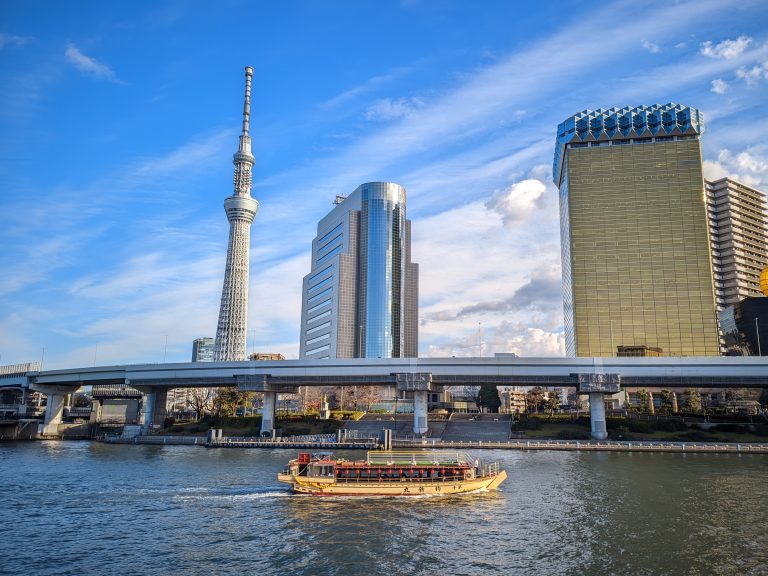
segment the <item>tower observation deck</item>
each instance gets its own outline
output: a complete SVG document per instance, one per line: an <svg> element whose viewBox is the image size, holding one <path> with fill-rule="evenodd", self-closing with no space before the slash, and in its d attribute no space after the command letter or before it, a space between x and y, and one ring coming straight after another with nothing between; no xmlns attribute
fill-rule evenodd
<svg viewBox="0 0 768 576"><path fill-rule="evenodd" d="M252 67L245 67L246 82L242 128L238 149L234 156L234 193L225 199L224 206L230 227L225 273L214 350L214 361L228 361L245 360L248 313L250 228L258 209L258 202L251 197L252 181L252 168L255 163L255 159L251 152L251 140L249 132L251 86L253 71Z"/></svg>

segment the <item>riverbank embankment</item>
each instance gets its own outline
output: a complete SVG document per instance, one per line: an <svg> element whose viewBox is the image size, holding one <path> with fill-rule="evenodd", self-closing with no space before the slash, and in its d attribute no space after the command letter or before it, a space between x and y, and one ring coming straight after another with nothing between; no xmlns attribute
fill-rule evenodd
<svg viewBox="0 0 768 576"><path fill-rule="evenodd" d="M634 452L711 453L735 453L768 454L768 443L729 443L646 441L551 440L544 439L529 440L511 439L505 442L493 441L454 441L444 442L435 440L419 441L393 440L393 449L443 449L447 450L460 449L491 449L531 451L536 450ZM293 441L287 438L275 440L249 439L240 438L232 439L224 437L212 442L203 437L157 436L138 436L131 438L111 437L100 440L109 443L165 445L194 445L211 448L250 448L332 450L361 449L372 450L378 448L378 443L361 441L342 442L322 441Z"/></svg>

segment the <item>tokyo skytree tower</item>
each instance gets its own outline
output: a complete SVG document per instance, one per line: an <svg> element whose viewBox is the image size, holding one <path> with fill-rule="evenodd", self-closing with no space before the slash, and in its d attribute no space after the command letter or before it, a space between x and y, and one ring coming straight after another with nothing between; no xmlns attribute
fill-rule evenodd
<svg viewBox="0 0 768 576"><path fill-rule="evenodd" d="M214 350L214 361L234 361L245 360L248 313L249 279L249 258L250 228L258 209L258 202L251 197L252 181L252 168L255 163L255 159L251 152L251 139L249 135L250 103L251 83L254 70L250 67L245 67L246 82L243 121L238 150L234 155L234 194L225 199L224 206L230 226L226 265Z"/></svg>

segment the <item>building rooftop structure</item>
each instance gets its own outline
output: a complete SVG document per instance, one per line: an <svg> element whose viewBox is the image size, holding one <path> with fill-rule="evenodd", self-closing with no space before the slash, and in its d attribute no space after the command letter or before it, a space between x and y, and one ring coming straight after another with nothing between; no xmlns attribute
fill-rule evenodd
<svg viewBox="0 0 768 576"><path fill-rule="evenodd" d="M256 361L280 361L285 360L284 354L276 353L271 353L257 352L249 355L249 360Z"/></svg>
<svg viewBox="0 0 768 576"><path fill-rule="evenodd" d="M704 131L703 115L695 108L672 103L662 105L658 104L643 106L589 110L587 109L573 115L558 125L553 167L553 178L556 185L560 185L566 145L581 147L605 145L638 144L655 141L664 141L659 138L672 140L675 136L681 137L701 135Z"/></svg>

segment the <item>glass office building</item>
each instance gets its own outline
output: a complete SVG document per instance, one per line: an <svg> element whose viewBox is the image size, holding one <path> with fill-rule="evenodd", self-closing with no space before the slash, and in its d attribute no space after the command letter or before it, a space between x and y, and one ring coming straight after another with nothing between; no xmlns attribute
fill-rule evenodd
<svg viewBox="0 0 768 576"><path fill-rule="evenodd" d="M202 338L198 338L193 341L192 362L209 362L213 361L214 355L214 339L209 337L204 337Z"/></svg>
<svg viewBox="0 0 768 576"><path fill-rule="evenodd" d="M719 355L719 348L700 143L704 120L696 109L674 104L581 111L558 125L553 170L554 183L559 187L566 349L569 356L616 356L619 347L646 347L666 356Z"/></svg>
<svg viewBox="0 0 768 576"><path fill-rule="evenodd" d="M720 325L723 336L726 355L739 355L768 356L768 298L762 296L745 298L731 305L725 307L719 314Z"/></svg>
<svg viewBox="0 0 768 576"><path fill-rule="evenodd" d="M318 223L318 232L312 247L312 269L303 282L300 358L317 359L367 357L416 357L418 349L417 333L418 265L411 262L410 245L410 221L406 219L406 192L401 185L385 182L373 182L361 185L348 197L337 197L335 208Z"/></svg>

